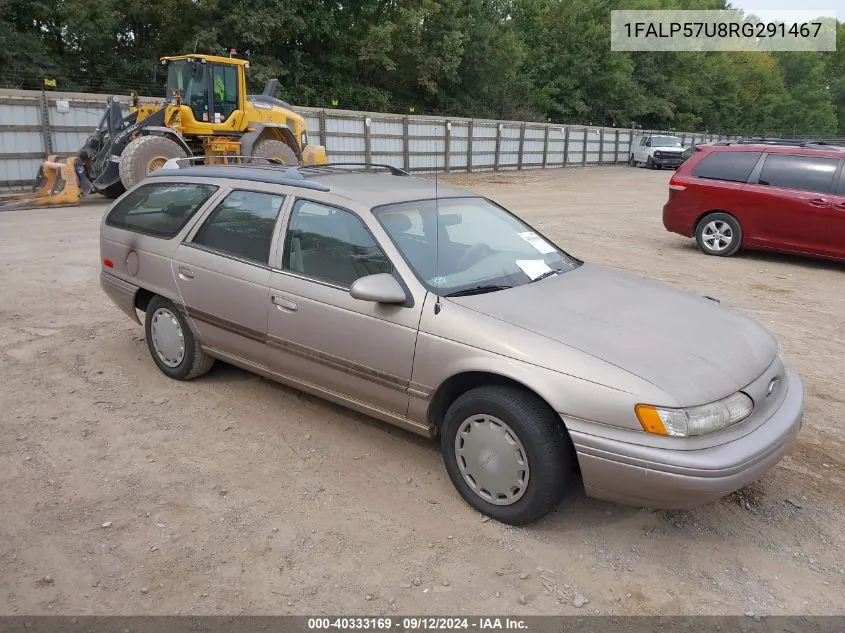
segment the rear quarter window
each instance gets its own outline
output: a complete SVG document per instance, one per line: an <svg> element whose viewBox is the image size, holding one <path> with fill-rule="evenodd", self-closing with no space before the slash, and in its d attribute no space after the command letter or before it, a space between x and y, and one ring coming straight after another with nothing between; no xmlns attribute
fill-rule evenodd
<svg viewBox="0 0 845 633"><path fill-rule="evenodd" d="M699 178L736 182L746 182L762 154L761 152L711 152L695 165L692 171L692 175Z"/></svg>
<svg viewBox="0 0 845 633"><path fill-rule="evenodd" d="M839 159L806 156L777 154L769 154L766 158L759 179L759 184L818 193L829 193L833 191L834 179L839 163Z"/></svg>
<svg viewBox="0 0 845 633"><path fill-rule="evenodd" d="M106 218L107 225L160 238L169 239L177 235L203 204L211 197L218 187L205 184L156 183L141 186L130 193L114 206Z"/></svg>

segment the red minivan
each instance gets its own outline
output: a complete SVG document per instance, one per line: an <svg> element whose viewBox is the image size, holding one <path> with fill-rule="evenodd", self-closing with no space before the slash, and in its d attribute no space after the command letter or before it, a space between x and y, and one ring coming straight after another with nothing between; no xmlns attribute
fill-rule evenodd
<svg viewBox="0 0 845 633"><path fill-rule="evenodd" d="M663 224L668 231L695 238L699 248L708 255L731 256L741 249L770 250L845 261L845 147L821 144L785 144L739 142L698 147L695 153L678 168L669 182L669 198L663 208Z"/></svg>

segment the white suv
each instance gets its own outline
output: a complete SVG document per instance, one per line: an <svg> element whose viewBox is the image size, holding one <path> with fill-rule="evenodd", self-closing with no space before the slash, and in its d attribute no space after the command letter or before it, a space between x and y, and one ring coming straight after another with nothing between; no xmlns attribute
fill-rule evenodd
<svg viewBox="0 0 845 633"><path fill-rule="evenodd" d="M652 169L666 167L677 168L683 161L682 155L684 148L682 141L679 137L667 135L645 134L634 138L631 149L629 164L635 167L641 163Z"/></svg>

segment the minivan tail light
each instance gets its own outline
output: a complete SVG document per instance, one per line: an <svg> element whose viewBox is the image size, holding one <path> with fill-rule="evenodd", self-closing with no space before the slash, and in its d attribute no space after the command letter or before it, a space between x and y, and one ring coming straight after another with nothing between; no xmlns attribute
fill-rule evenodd
<svg viewBox="0 0 845 633"><path fill-rule="evenodd" d="M686 189L686 186L681 184L676 178L674 175L673 175L669 182L669 189L676 191L682 191Z"/></svg>

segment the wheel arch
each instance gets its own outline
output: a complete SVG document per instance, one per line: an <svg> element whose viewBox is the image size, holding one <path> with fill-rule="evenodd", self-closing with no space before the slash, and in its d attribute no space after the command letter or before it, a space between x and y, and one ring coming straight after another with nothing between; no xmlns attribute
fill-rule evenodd
<svg viewBox="0 0 845 633"><path fill-rule="evenodd" d="M279 140L283 142L291 148L300 163L302 162L302 152L293 132L287 125L268 123L260 123L254 125L252 129L241 137L241 153L245 156L252 156L255 145L259 142L266 139Z"/></svg>
<svg viewBox="0 0 845 633"><path fill-rule="evenodd" d="M700 213L696 218L693 223L693 234L695 235L701 222L709 215L716 213L722 213L731 217L739 224L740 228L744 227L743 226L738 217L733 213L727 210L723 209L710 209L710 210Z"/></svg>
<svg viewBox="0 0 845 633"><path fill-rule="evenodd" d="M540 400L556 415L555 409L543 395L523 382L515 378L499 373L482 370L466 370L452 375L441 383L437 388L430 399L427 411L427 419L438 434L446 412L453 402L463 394L477 387L498 385L512 387L522 390L535 396Z"/></svg>
<svg viewBox="0 0 845 633"><path fill-rule="evenodd" d="M173 129L165 126L147 126L139 128L139 136L161 136L170 139L176 143L185 151L187 156L193 156L193 153L185 141L184 138Z"/></svg>

